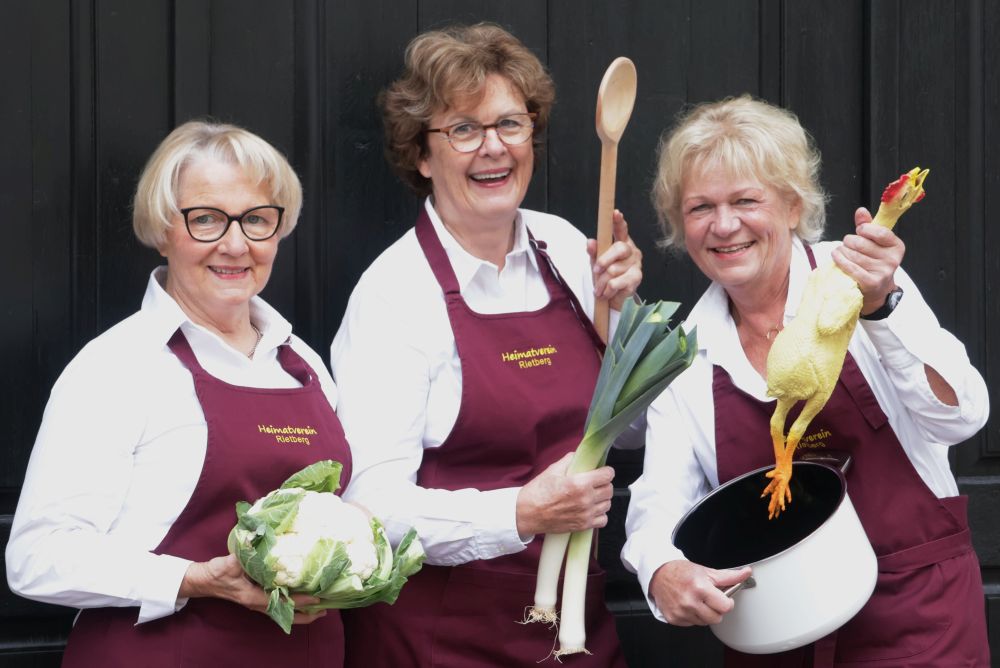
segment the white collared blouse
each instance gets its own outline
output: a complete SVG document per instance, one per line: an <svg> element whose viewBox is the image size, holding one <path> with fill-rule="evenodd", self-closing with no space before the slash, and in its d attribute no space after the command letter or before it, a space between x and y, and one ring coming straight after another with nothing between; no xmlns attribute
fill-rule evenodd
<svg viewBox="0 0 1000 668"><path fill-rule="evenodd" d="M7 578L13 592L34 600L79 608L138 606L137 623L170 615L187 601L177 596L189 560L152 553L186 505L198 482L206 452L207 426L190 373L166 345L179 326L205 369L215 377L235 385L263 388L293 388L301 385L282 369L277 359L278 347L289 339L294 350L313 368L332 407L336 408L337 390L320 357L291 332L291 325L259 297L250 300L251 320L263 333L252 360L210 331L191 322L162 286L167 270L164 266L152 272L140 310L88 343L69 364L54 385L30 459L6 554Z"/></svg>

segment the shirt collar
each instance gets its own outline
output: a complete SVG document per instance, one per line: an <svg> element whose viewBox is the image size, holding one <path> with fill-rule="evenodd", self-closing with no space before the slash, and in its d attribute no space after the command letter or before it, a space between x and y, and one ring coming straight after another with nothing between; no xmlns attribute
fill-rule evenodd
<svg viewBox="0 0 1000 668"><path fill-rule="evenodd" d="M141 310L152 324L152 332L159 347L165 345L179 327L194 330L216 340L224 347L229 348L219 337L209 330L193 322L170 295L166 291L164 287L169 267L161 266L152 270L142 302ZM288 341L292 331L291 324L263 299L255 296L250 301L250 316L253 323L263 334L257 348L257 354L274 349Z"/></svg>
<svg viewBox="0 0 1000 668"><path fill-rule="evenodd" d="M434 208L431 196L425 200L425 208L434 229L450 261L458 282L460 290L464 290L480 271L486 270L496 274L497 268L495 264L472 255L459 243L445 226ZM528 261L536 272L538 269L536 253L531 252L528 231L519 209L515 217L514 242L511 251L506 254L507 259L520 255L526 255Z"/></svg>
<svg viewBox="0 0 1000 668"><path fill-rule="evenodd" d="M785 308L785 323L795 317L803 295L808 277L811 272L808 257L805 250L805 245L797 235L793 235L793 244L790 268L789 288Z"/></svg>

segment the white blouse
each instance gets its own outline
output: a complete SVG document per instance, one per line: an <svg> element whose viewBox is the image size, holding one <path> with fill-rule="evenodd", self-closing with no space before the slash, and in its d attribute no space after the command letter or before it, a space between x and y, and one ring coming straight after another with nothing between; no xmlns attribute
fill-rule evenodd
<svg viewBox="0 0 1000 668"><path fill-rule="evenodd" d="M291 325L259 297L250 300L251 318L263 334L252 361L206 329L192 323L162 287L167 268L161 267L152 273L140 310L88 343L68 365L53 387L30 459L6 554L7 578L13 592L34 600L79 608L138 606L137 622L144 622L171 614L187 601L176 597L189 560L152 553L186 505L199 479L206 450L207 426L190 373L166 345L179 326L206 371L230 384L262 388L293 388L301 385L282 369L277 359L277 348L291 336L291 346L313 368L332 407L336 407L337 391L320 357L291 332Z"/></svg>
<svg viewBox="0 0 1000 668"><path fill-rule="evenodd" d="M364 272L350 299L345 317L331 347L331 367L341 394L338 410L354 455L352 482L344 497L364 505L385 522L393 543L412 525L417 529L432 564L455 565L517 552L526 547L516 531L516 487L487 491L426 489L415 484L424 449L441 446L454 425L461 399L461 367L442 291L411 228ZM593 277L585 236L563 218L521 209L516 220L514 244L501 269L466 252L443 225L428 198L425 207L454 270L465 302L480 314L536 310L548 303L549 296L528 241L527 229L547 243L549 255L588 315L594 310ZM618 315L612 310L612 327Z"/></svg>
<svg viewBox="0 0 1000 668"><path fill-rule="evenodd" d="M699 498L719 485L715 449L715 417L712 387L714 363L727 370L735 386L760 401L768 401L766 380L753 368L743 352L723 288L713 283L694 307L686 324L697 327L699 352L692 365L649 407L646 446L643 475L633 483L626 525L628 537L621 556L627 568L637 573L646 596L653 574L663 563L684 557L669 541L676 523ZM905 294L889 318L878 321L860 320L848 347L917 472L934 494L944 498L959 493L948 463L948 447L972 436L985 424L990 409L985 380L970 363L963 344L941 326L908 275L900 268L894 278ZM802 242L795 238L784 322L795 316L810 269ZM960 404L954 407L943 404L930 389L924 368L925 364L936 370L956 392ZM831 252L840 242L824 242L812 246L819 267L832 262ZM647 599L656 617L663 619L652 598Z"/></svg>

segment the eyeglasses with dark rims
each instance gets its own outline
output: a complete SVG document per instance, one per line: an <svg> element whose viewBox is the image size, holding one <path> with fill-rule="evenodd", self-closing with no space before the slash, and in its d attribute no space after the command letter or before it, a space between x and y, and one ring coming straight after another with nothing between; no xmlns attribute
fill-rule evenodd
<svg viewBox="0 0 1000 668"><path fill-rule="evenodd" d="M535 112L526 112L506 116L491 124L482 124L472 121L465 121L440 128L427 129L426 133L442 133L454 150L463 153L473 152L479 149L482 145L489 129L495 129L498 137L504 144L509 146L522 144L533 135L534 127L534 121L537 116Z"/></svg>
<svg viewBox="0 0 1000 668"><path fill-rule="evenodd" d="M255 241L263 241L275 236L280 226L284 210L283 206L265 205L252 208L236 216L219 209L211 207L190 207L179 210L184 217L187 231L194 240L202 242L214 242L224 237L233 221L238 223L242 232L246 238Z"/></svg>

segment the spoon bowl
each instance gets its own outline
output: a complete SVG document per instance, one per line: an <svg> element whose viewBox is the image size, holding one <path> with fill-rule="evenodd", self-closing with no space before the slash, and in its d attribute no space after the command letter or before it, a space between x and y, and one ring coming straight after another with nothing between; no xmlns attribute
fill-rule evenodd
<svg viewBox="0 0 1000 668"><path fill-rule="evenodd" d="M634 64L628 57L618 57L610 65L604 75L598 91L596 114L596 131L602 143L618 143L630 118L636 97L637 85L637 76Z"/></svg>

